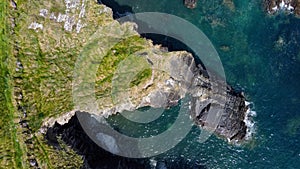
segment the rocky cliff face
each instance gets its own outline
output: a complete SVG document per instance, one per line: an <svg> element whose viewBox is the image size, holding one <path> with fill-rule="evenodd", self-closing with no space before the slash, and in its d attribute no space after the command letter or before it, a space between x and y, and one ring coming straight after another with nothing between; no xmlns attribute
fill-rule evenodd
<svg viewBox="0 0 300 169"><path fill-rule="evenodd" d="M93 114L107 117L111 115L125 111L132 111L142 107L149 106L155 108L168 108L178 104L179 101L188 95L192 96L191 107L191 116L195 123L204 129L214 131L217 135L227 139L229 141L235 141L239 142L249 138L249 127L245 121L247 116L248 108L243 94L235 91L223 81L216 81L208 76L206 70L199 65L196 64L192 55L186 52L168 52L158 46L150 46L150 47L133 55L134 63L141 59L139 64L151 68L152 75L136 86L132 87L125 84L130 82L133 77L130 72L138 72L138 66L131 62L127 62L124 68L121 66L115 74L115 79L116 83L114 87L118 90L113 96L101 97L97 100L99 108L97 112L91 112ZM69 119L65 116L61 116L56 119L51 119L44 124L51 127L56 120L62 124L67 122L60 119ZM75 111L83 111L88 112L88 110L79 108ZM70 118L75 112L74 110L73 114L67 113ZM130 80L124 80L124 74L126 78Z"/></svg>

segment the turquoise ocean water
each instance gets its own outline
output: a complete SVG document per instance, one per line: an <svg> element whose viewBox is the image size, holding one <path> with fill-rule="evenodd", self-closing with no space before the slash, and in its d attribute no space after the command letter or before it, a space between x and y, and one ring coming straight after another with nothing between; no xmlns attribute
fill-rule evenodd
<svg viewBox="0 0 300 169"><path fill-rule="evenodd" d="M204 32L212 42L219 54L223 64L227 80L233 87L243 90L248 100L253 103L251 108L258 114L255 118L256 133L252 142L246 145L240 146L229 145L225 141L212 137L206 142L202 144L198 142L198 138L200 131L196 128L178 145L173 149L164 154L154 158L155 160L174 159L182 158L188 162L202 164L210 168L300 168L300 54L300 20L291 15L280 13L275 16L270 16L264 11L262 2L255 0L234 0L232 5L226 5L223 0L198 0L198 8L191 10L184 7L182 0L154 0L150 1L142 0L115 0L119 5L124 7L124 10L132 8L132 12L163 12L175 15L183 18L191 22Z"/></svg>

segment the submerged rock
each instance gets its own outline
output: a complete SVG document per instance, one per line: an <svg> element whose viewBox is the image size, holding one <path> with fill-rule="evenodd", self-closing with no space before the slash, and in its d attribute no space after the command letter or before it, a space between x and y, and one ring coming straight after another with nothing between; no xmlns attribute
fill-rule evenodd
<svg viewBox="0 0 300 169"><path fill-rule="evenodd" d="M196 8L197 4L197 0L184 0L184 3L186 7L191 9Z"/></svg>

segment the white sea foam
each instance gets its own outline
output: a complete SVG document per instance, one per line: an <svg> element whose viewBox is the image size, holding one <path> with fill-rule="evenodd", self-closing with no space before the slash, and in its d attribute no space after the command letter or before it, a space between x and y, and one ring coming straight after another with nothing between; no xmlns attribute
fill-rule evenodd
<svg viewBox="0 0 300 169"><path fill-rule="evenodd" d="M285 2L282 0L282 1L279 5L282 10L285 6Z"/></svg>
<svg viewBox="0 0 300 169"><path fill-rule="evenodd" d="M245 105L247 106L251 104L251 102L245 101Z"/></svg>
<svg viewBox="0 0 300 169"><path fill-rule="evenodd" d="M272 9L273 11L277 11L278 9L277 5L276 7L275 5Z"/></svg>
<svg viewBox="0 0 300 169"><path fill-rule="evenodd" d="M291 4L288 4L290 5L286 8L290 11L293 11L294 9L293 5L292 7Z"/></svg>
<svg viewBox="0 0 300 169"><path fill-rule="evenodd" d="M247 126L246 137L245 135L245 140L250 140L254 134L255 132L255 122L253 121L253 117L255 117L257 115L256 112L251 110L249 106L249 105L253 104L252 103L245 101L245 105L248 106L248 109L245 114L245 119L242 121L244 121L246 126Z"/></svg>
<svg viewBox="0 0 300 169"><path fill-rule="evenodd" d="M150 165L155 168L157 164L157 161L154 159L150 159L149 162L150 160Z"/></svg>

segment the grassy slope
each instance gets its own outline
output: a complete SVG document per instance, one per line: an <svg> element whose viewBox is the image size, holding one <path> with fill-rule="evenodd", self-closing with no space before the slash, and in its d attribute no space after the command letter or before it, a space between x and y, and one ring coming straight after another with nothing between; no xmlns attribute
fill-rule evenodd
<svg viewBox="0 0 300 169"><path fill-rule="evenodd" d="M39 10L47 7L51 9L55 6L59 9L64 5L63 1L57 0L53 2L31 1L30 2L24 1L18 3L18 10L20 15L17 21L18 25L16 29L19 47L17 59L20 60L24 67L24 71L17 75L22 78L22 82L16 85L22 89L24 95L23 106L26 107L29 115L28 120L32 130L35 132L40 128L44 119L50 117L56 117L63 113L73 110L72 89L72 83L73 71L76 60L89 37L96 32L98 28L113 21L112 17L108 14L97 12L103 10L103 6L95 5L92 1L86 2L87 7L86 18L82 19L88 25L78 34L74 32L66 32L63 28L63 23L58 23L46 18L39 16ZM97 96L105 96L105 92L109 92L111 87L111 79L118 63L134 52L141 49L148 47L149 43L137 36L133 36L116 44L107 54L101 62L98 72L98 80L96 83ZM44 29L37 32L33 30L28 30L28 25L34 21L44 24ZM110 34L112 29L120 29L119 25L115 25L100 34ZM150 77L149 72L146 77Z"/></svg>
<svg viewBox="0 0 300 169"><path fill-rule="evenodd" d="M146 48L145 44L146 44L145 40L140 38L139 36L133 36L118 43L105 55L99 66L97 74L96 74L98 78L95 85L96 91L96 97L100 97L107 96L111 95L111 89L112 79L119 63L125 59L131 54L138 51ZM146 75L143 79L151 77L151 72L150 74L146 74ZM138 81L135 85L139 84Z"/></svg>
<svg viewBox="0 0 300 169"><path fill-rule="evenodd" d="M0 164L1 168L22 168L22 157L23 153L17 136L18 125L15 121L16 116L15 113L16 112L12 102L12 81L11 77L12 69L9 69L10 62L9 57L13 56L13 50L10 37L10 27L11 23L9 23L9 1L2 1L0 4L0 40L0 60L1 58L0 67L0 130Z"/></svg>
<svg viewBox="0 0 300 169"><path fill-rule="evenodd" d="M86 5L88 9L87 16L89 26L84 28L82 33L78 34L65 32L62 28L64 24L52 22L52 20L43 18L38 15L40 9L47 8L56 12L64 12L64 4L62 0L48 1L31 1L23 0L17 2L17 11L14 12L16 26L14 29L15 35L9 36L12 28L9 28L8 10L9 6L8 2L0 3L1 15L0 22L1 32L0 45L1 49L0 53L1 61L0 69L1 73L0 78L0 125L1 129L0 134L0 168L28 168L30 159L37 160L38 166L42 168L78 168L82 163L82 158L62 142L60 144L61 150L52 147L46 143L43 135L37 131L45 119L49 117L58 116L73 109L72 96L72 78L74 65L87 37L94 33L97 29L97 25L102 25L113 20L112 17L104 13L101 14L97 13L103 6L94 5L90 0ZM117 44L105 57L97 72L100 77L95 86L104 91L110 88L109 83L105 89L99 87L112 80L109 78L119 62L134 52L147 47L148 43L136 35ZM27 113L27 117L22 117L23 113L18 110L12 93L22 91L23 99L19 104ZM35 21L44 24L43 32L38 32L28 29L29 24ZM18 123L21 119L28 122L29 128L25 133ZM21 62L24 68L20 71L15 71L17 60ZM144 74L139 74L143 79L150 77L151 73L147 72ZM135 81L136 85L142 82L138 77Z"/></svg>

